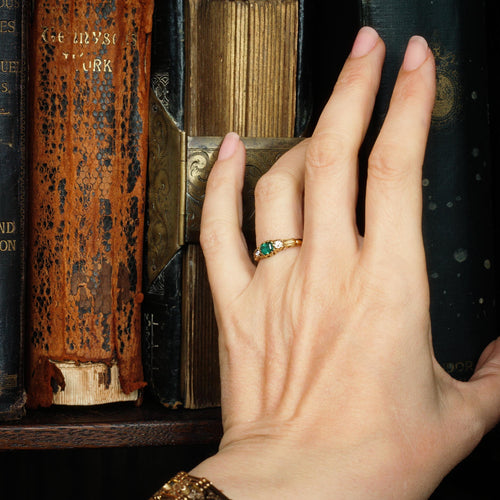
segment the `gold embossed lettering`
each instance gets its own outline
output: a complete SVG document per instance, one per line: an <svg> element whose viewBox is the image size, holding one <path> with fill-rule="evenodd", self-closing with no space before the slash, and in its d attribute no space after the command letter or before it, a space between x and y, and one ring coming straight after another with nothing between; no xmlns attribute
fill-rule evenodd
<svg viewBox="0 0 500 500"><path fill-rule="evenodd" d="M44 27L42 31L41 38L44 43L54 42L63 43L64 41L64 34L65 33L56 31L54 28L46 27Z"/></svg>
<svg viewBox="0 0 500 500"><path fill-rule="evenodd" d="M14 20L6 21L8 20L0 20L0 33L12 33L16 31L16 24Z"/></svg>
<svg viewBox="0 0 500 500"><path fill-rule="evenodd" d="M15 233L16 229L16 226L14 221L0 221L0 233L3 234L11 234Z"/></svg>
<svg viewBox="0 0 500 500"><path fill-rule="evenodd" d="M87 63L84 62L82 65L84 72L106 72L108 73L112 72L111 61L112 60L106 59L95 58L97 59L92 60Z"/></svg>
<svg viewBox="0 0 500 500"><path fill-rule="evenodd" d="M104 63L103 70L105 72L112 72L111 64L111 60L107 59L104 59Z"/></svg>
<svg viewBox="0 0 500 500"><path fill-rule="evenodd" d="M137 34L135 33L131 33L128 37L127 43L134 47L137 45Z"/></svg>
<svg viewBox="0 0 500 500"><path fill-rule="evenodd" d="M15 73L19 72L20 66L20 62L18 61L14 61L0 60L0 73Z"/></svg>
<svg viewBox="0 0 500 500"><path fill-rule="evenodd" d="M20 7L19 0L0 0L0 8L10 9L14 9Z"/></svg>
<svg viewBox="0 0 500 500"><path fill-rule="evenodd" d="M6 82L1 82L0 85L0 93L8 93L9 91L8 83Z"/></svg>
<svg viewBox="0 0 500 500"><path fill-rule="evenodd" d="M472 372L474 368L474 363L469 360L464 361L448 362L445 365L446 371L451 374L459 374L468 372Z"/></svg>
<svg viewBox="0 0 500 500"><path fill-rule="evenodd" d="M2 390L15 389L17 386L18 381L18 377L17 374L8 374L1 371L0 372L0 395L2 391Z"/></svg>
<svg viewBox="0 0 500 500"><path fill-rule="evenodd" d="M90 36L88 32L75 32L74 35L73 43L75 44L88 45L90 44Z"/></svg>
<svg viewBox="0 0 500 500"><path fill-rule="evenodd" d="M16 240L0 240L0 252L12 252L16 251Z"/></svg>

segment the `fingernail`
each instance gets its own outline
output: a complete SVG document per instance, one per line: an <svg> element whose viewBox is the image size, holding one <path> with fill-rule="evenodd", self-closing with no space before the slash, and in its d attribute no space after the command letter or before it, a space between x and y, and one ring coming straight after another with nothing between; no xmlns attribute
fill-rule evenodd
<svg viewBox="0 0 500 500"><path fill-rule="evenodd" d="M351 57L355 58L364 56L370 52L373 49L377 42L379 37L377 32L373 28L368 26L365 26L360 29L356 38L353 45L351 52Z"/></svg>
<svg viewBox="0 0 500 500"><path fill-rule="evenodd" d="M413 36L409 41L406 51L402 67L407 71L411 71L416 69L421 66L426 59L428 54L428 45L426 41L423 37L419 36Z"/></svg>
<svg viewBox="0 0 500 500"><path fill-rule="evenodd" d="M239 141L239 135L234 132L229 132L225 137L220 147L218 156L218 160L225 160L231 157L235 152L237 148Z"/></svg>

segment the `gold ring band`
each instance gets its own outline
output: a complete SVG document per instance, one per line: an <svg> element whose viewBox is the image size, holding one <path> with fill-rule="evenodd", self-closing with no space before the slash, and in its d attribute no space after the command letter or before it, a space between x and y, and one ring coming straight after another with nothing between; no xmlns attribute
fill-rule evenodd
<svg viewBox="0 0 500 500"><path fill-rule="evenodd" d="M302 245L302 239L294 238L290 239L284 239L268 240L260 244L253 253L253 257L256 262L263 259L268 258L286 249Z"/></svg>

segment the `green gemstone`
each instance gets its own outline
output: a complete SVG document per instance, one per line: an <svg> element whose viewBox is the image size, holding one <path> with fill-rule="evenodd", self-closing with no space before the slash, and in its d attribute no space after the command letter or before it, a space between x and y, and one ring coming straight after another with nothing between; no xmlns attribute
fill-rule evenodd
<svg viewBox="0 0 500 500"><path fill-rule="evenodd" d="M269 242L265 242L260 245L260 252L264 255L269 255L274 249L272 242L267 241Z"/></svg>

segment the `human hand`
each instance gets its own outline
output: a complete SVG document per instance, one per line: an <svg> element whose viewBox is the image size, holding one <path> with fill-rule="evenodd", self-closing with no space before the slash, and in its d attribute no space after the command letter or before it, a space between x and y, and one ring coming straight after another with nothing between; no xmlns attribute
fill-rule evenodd
<svg viewBox="0 0 500 500"><path fill-rule="evenodd" d="M255 188L257 242L281 238L303 238L303 246L287 249L255 265L251 262L241 230L241 197L245 160L244 146L235 134L227 135L208 181L202 219L201 242L206 258L219 329L224 436L218 453L194 469L191 474L206 477L232 499L297 498L334 499L419 499L428 497L444 475L469 453L500 417L500 342L494 341L483 354L473 377L468 383L453 380L436 362L432 349L428 285L421 229L421 170L435 93L435 69L432 55L423 39L415 36L409 43L384 125L370 155L365 206L365 234L362 239L356 227L357 155L372 113L385 52L382 40L371 28L362 28L313 135L278 160Z"/></svg>

